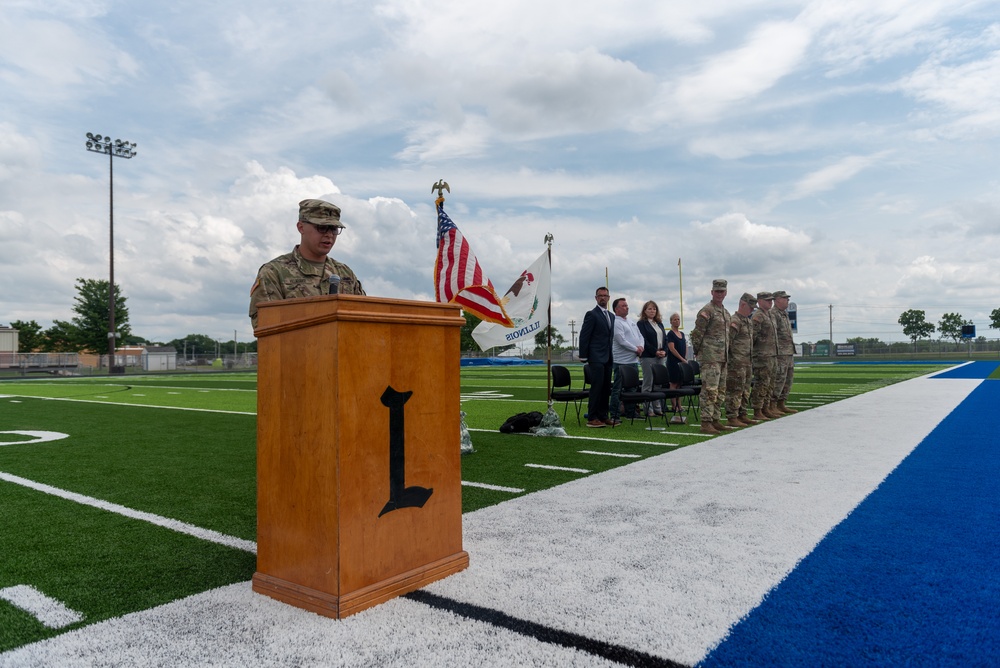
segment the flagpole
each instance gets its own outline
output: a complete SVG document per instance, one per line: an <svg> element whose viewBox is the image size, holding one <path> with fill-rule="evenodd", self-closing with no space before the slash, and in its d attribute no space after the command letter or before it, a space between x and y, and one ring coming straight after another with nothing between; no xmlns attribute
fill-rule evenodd
<svg viewBox="0 0 1000 668"><path fill-rule="evenodd" d="M683 288L682 265L681 258L678 258L679 283L680 291L680 316L681 322L680 327L683 331L684 314L683 309Z"/></svg>
<svg viewBox="0 0 1000 668"><path fill-rule="evenodd" d="M549 281L549 288L547 314L548 323L547 328L547 349L546 353L547 367L547 389L548 407L551 411L553 405L553 401L551 397L552 386L551 365L551 336L552 332L551 299L551 277ZM547 233L544 240L547 245L547 252L549 268L549 275L551 276L551 247L554 236L550 233Z"/></svg>

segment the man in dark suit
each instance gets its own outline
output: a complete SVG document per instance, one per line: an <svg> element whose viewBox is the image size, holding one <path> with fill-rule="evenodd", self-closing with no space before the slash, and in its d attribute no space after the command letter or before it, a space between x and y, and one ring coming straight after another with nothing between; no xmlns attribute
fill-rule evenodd
<svg viewBox="0 0 1000 668"><path fill-rule="evenodd" d="M610 296L608 289L602 286L595 291L596 307L585 314L580 334L579 345L579 354L580 360L589 364L592 382L589 390L587 427L597 428L610 425L609 412L609 402L612 384L612 346L614 318L607 309Z"/></svg>

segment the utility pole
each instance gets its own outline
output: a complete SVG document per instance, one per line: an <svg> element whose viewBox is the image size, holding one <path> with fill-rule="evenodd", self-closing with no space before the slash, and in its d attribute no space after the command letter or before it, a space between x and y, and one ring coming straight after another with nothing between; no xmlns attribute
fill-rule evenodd
<svg viewBox="0 0 1000 668"><path fill-rule="evenodd" d="M834 357L835 355L833 339L833 326L832 328L833 319L832 312L833 306L831 303L829 306L829 329L830 349L829 353L830 357Z"/></svg>
<svg viewBox="0 0 1000 668"><path fill-rule="evenodd" d="M571 349L574 350L576 349L575 328L576 323L575 319L570 319L567 324L571 327Z"/></svg>
<svg viewBox="0 0 1000 668"><path fill-rule="evenodd" d="M118 139L112 141L109 136L95 135L91 133L87 133L86 147L88 151L107 154L109 158L109 280L108 337L109 355L108 359L109 375L116 373L118 370L115 364L116 339L115 314L114 246L113 207L113 161L115 157L130 159L135 155L136 144Z"/></svg>

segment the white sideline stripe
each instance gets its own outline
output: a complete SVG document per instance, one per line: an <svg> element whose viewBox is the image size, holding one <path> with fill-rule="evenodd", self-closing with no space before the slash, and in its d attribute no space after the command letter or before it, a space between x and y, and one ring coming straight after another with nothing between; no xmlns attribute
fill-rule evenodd
<svg viewBox="0 0 1000 668"><path fill-rule="evenodd" d="M211 542L257 554L256 543L192 525L179 521L152 514L54 487L0 471L0 479L9 482L78 503L149 523Z"/></svg>
<svg viewBox="0 0 1000 668"><path fill-rule="evenodd" d="M548 465L527 463L523 466L527 467L550 470L554 470L583 473L590 473L591 471L586 469Z"/></svg>
<svg viewBox="0 0 1000 668"><path fill-rule="evenodd" d="M680 446L676 443L667 443L660 441L646 441L622 439L599 438L567 435L558 437L562 439L568 439L628 444L649 445L676 447ZM500 433L493 429L469 428L469 432ZM676 432L672 435L695 436L702 437L702 435L693 433L689 434L677 434ZM524 436L534 436L534 434L513 434Z"/></svg>
<svg viewBox="0 0 1000 668"><path fill-rule="evenodd" d="M15 395L17 396L48 401L60 401L109 405L132 407L137 408L148 408L174 410L242 415L256 415L256 411L251 412L193 408L186 407L164 406L121 402L101 401L96 401L83 399L67 398L39 397L31 395Z"/></svg>
<svg viewBox="0 0 1000 668"><path fill-rule="evenodd" d="M642 455L636 454L613 453L609 452L604 452L584 450L580 450L578 453L585 454L614 457L623 458L642 458Z"/></svg>
<svg viewBox="0 0 1000 668"><path fill-rule="evenodd" d="M500 486L483 483L480 483L465 481L464 480L460 483L464 486L480 488L513 493L524 493L524 489Z"/></svg>
<svg viewBox="0 0 1000 668"><path fill-rule="evenodd" d="M5 600L34 617L47 628L58 629L83 620L84 616L80 613L68 607L61 602L44 594L32 586L26 585L14 585L0 590L0 599Z"/></svg>

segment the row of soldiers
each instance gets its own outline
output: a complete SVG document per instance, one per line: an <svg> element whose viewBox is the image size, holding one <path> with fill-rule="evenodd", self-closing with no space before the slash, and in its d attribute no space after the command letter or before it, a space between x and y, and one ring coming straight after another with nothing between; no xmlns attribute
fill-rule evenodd
<svg viewBox="0 0 1000 668"><path fill-rule="evenodd" d="M730 314L722 304L729 290L725 279L715 279L712 288L712 300L699 311L691 338L695 356L701 367L702 389L700 395L701 433L716 434L733 428L747 426L797 412L786 405L793 378L794 345L791 325L787 312L790 295L785 291L749 293L742 294L736 313ZM723 404L726 412L727 424L721 422ZM753 417L748 413L751 406L753 410Z"/></svg>

